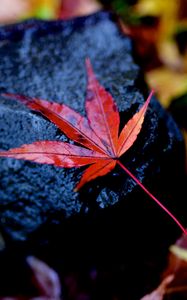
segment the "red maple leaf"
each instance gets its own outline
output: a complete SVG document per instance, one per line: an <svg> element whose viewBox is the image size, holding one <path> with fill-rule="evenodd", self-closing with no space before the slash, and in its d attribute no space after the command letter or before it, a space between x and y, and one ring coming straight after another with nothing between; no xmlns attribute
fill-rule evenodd
<svg viewBox="0 0 187 300"><path fill-rule="evenodd" d="M117 107L112 97L97 80L94 73L89 58L86 63L88 78L87 92L85 106L87 118L82 116L64 104L60 104L46 101L36 98L31 98L23 95L5 94L4 96L13 98L19 100L31 109L41 113L57 126L71 139L85 147L63 142L53 141L39 141L6 151L0 152L0 157L11 157L19 159L23 159L45 164L52 164L59 167L69 168L90 165L83 174L81 179L75 190L77 191L86 183L100 176L103 176L112 171L117 164L126 171L129 176L160 206L165 210L185 233L187 232L180 223L143 185L125 166L121 163L119 159L134 143L141 129L147 108L153 93L153 90L142 107L127 123L119 134L120 117Z"/></svg>

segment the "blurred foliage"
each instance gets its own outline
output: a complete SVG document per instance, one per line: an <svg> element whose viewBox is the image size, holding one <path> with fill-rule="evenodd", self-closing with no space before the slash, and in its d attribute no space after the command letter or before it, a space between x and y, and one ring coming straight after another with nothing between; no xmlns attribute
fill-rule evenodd
<svg viewBox="0 0 187 300"><path fill-rule="evenodd" d="M139 17L133 10L132 5L136 3L138 1L134 0L117 0L111 1L105 0L101 0L101 2L104 6L109 8L114 11L122 17L125 22L130 24L139 25L140 23Z"/></svg>
<svg viewBox="0 0 187 300"><path fill-rule="evenodd" d="M44 19L51 19L56 18L60 5L60 0L30 0L30 8L26 15L26 17L33 17L33 16Z"/></svg>
<svg viewBox="0 0 187 300"><path fill-rule="evenodd" d="M18 21L29 18L52 19L65 19L78 16L89 14L94 12L101 8L101 5L95 0L36 0L1 0L0 11L0 24L12 23Z"/></svg>
<svg viewBox="0 0 187 300"><path fill-rule="evenodd" d="M12 23L23 19L35 17L46 19L56 18L57 15L60 7L61 1L59 0L26 0L28 1L22 0L1 0L0 11L0 22L1 24Z"/></svg>
<svg viewBox="0 0 187 300"><path fill-rule="evenodd" d="M160 100L164 106L168 107L171 103L172 99L183 95L187 93L187 0L140 0L132 4L128 1L121 1L118 2L124 2L124 10L126 10L126 6L130 6L127 11L131 13L132 19L130 17L126 18L124 13L122 4L116 7L126 25L124 31L129 32L134 41L140 64L143 66L146 76L147 83L150 87L154 88ZM111 1L111 4L114 8L118 1Z"/></svg>
<svg viewBox="0 0 187 300"><path fill-rule="evenodd" d="M137 59L144 71L146 80L150 88L154 88L159 99L166 108L171 104L172 100L187 95L187 0L102 0L98 1L94 0L9 0L1 0L0 13L0 23L8 23L27 18L35 17L45 19L65 19L77 16L85 15L96 11L101 8L101 4L106 8L108 8L116 12L120 15L123 22L122 29L124 33L130 35L134 42Z"/></svg>
<svg viewBox="0 0 187 300"><path fill-rule="evenodd" d="M120 15L123 21L122 29L125 33L130 35L134 41L135 48L138 58L138 62L143 68L146 80L149 87L154 89L160 101L172 114L178 124L183 130L183 134L186 146L186 154L187 152L187 0L139 0L133 3L129 1L114 1L110 4ZM124 11L129 12L127 18ZM122 2L124 2L124 9L122 3ZM187 171L187 163L186 168Z"/></svg>
<svg viewBox="0 0 187 300"><path fill-rule="evenodd" d="M20 20L21 18L29 9L28 3L23 0L1 0L0 11L0 24L12 23L13 22Z"/></svg>

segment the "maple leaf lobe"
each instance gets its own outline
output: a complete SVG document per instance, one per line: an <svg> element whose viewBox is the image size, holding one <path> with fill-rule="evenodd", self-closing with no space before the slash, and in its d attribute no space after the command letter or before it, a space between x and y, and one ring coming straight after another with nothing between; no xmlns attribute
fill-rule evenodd
<svg viewBox="0 0 187 300"><path fill-rule="evenodd" d="M90 126L96 134L101 137L104 142L104 144L107 149L108 154L113 157L115 157L117 152L117 144L119 129L119 125L120 121L119 114L117 106L115 112L113 108L115 104L114 100L111 94L107 92L101 84L97 80L92 67L90 60L86 58L86 66L88 77L87 89L89 102L86 97L86 101L85 105L88 119ZM94 97L90 98L90 90L93 94Z"/></svg>

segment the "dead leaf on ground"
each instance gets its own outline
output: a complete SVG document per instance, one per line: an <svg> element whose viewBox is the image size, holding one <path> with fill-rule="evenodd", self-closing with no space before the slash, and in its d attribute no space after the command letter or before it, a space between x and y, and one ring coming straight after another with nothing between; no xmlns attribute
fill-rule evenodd
<svg viewBox="0 0 187 300"><path fill-rule="evenodd" d="M57 273L45 263L42 261L34 257L28 257L27 259L27 263L28 263L33 273L33 285L37 288L38 292L38 296L34 297L25 296L5 297L0 297L0 300L60 300L61 292L61 287L59 278Z"/></svg>
<svg viewBox="0 0 187 300"><path fill-rule="evenodd" d="M168 265L164 273L163 272L163 277L167 277L171 274L174 274L174 278L167 288L166 293L167 297L165 298L168 300L172 300L177 299L177 297L182 296L185 300L187 297L187 236L183 234L176 242L175 244L170 247L169 259L168 260Z"/></svg>
<svg viewBox="0 0 187 300"><path fill-rule="evenodd" d="M158 288L151 293L147 295L140 299L143 300L163 300L167 289L167 286L173 281L174 277L173 275L170 275L166 277L159 286Z"/></svg>

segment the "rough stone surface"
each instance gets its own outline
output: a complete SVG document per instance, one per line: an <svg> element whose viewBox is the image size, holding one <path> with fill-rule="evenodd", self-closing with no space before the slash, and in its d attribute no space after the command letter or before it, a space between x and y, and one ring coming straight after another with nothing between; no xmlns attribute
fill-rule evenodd
<svg viewBox="0 0 187 300"><path fill-rule="evenodd" d="M51 262L60 269L59 260L70 269L70 264L91 265L112 265L113 275L117 270L123 273L125 283L126 298L131 299L130 290L134 283L134 272L136 272L136 288L149 277L149 271L141 272L150 256L159 259L157 239L161 239L163 247L169 244L170 240L164 240L164 236L170 236L171 240L175 238L176 233L174 224L130 178L118 167L108 175L89 183L77 194L73 190L80 178L83 169L66 169L9 159L1 159L0 166L0 226L7 243L11 248L14 241L25 241L26 249L18 250L23 254L34 253ZM67 104L84 115L84 104L86 85L85 58L89 56L98 79L113 96L118 106L123 124L128 121L144 102L147 95L144 83L141 79L139 67L133 61L131 41L119 31L113 16L107 13L101 12L91 16L68 21L48 22L30 21L17 25L0 29L0 92L10 92L28 95ZM170 208L178 213L182 211L181 179L184 165L184 155L182 137L172 118L166 113L157 101L152 99L142 130L134 146L121 158L125 165L156 195ZM38 114L29 110L15 101L4 99L1 95L0 100L0 149L7 149L38 140L68 140L55 126ZM152 230L152 234L148 234L148 226ZM0 261L4 261L4 256L0 256ZM127 243L122 247L124 239Z"/></svg>

